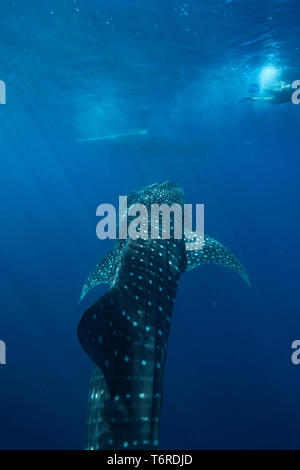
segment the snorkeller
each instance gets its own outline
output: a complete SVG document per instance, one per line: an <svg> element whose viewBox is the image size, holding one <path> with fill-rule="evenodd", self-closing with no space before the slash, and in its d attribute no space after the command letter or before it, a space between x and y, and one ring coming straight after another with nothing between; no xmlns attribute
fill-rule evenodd
<svg viewBox="0 0 300 470"><path fill-rule="evenodd" d="M256 95L243 97L239 102L252 101L268 102L272 104L277 104L275 105L292 102L292 97L293 91L292 84L285 83L284 81L280 81L272 86L267 88L262 91L264 92L259 92L259 86L255 84L252 84L249 89L249 92L258 92Z"/></svg>

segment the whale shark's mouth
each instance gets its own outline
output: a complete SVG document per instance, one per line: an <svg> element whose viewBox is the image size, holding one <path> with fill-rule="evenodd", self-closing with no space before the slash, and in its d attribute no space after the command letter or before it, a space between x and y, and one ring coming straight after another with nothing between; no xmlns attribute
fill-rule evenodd
<svg viewBox="0 0 300 470"><path fill-rule="evenodd" d="M167 205L179 204L183 206L185 202L185 196L183 191L181 187L176 183L169 181L165 181L167 182L153 184L145 187L139 190L133 192L129 194L128 199L128 207L132 204L143 204L149 209L151 204L169 204Z"/></svg>

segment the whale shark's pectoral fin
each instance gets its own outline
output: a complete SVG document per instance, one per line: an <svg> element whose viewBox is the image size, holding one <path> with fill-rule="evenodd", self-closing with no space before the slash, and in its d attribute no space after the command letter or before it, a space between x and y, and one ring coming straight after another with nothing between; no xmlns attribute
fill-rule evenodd
<svg viewBox="0 0 300 470"><path fill-rule="evenodd" d="M186 271L190 270L202 264L208 263L221 265L229 268L237 272L245 281L250 286L251 284L248 275L245 269L238 259L223 245L209 236L205 236L203 242L203 237L200 236L193 239L194 235L190 239L186 239L186 260L187 264Z"/></svg>
<svg viewBox="0 0 300 470"><path fill-rule="evenodd" d="M80 296L79 302L81 302L88 292L95 287L100 284L112 284L118 272L122 256L124 251L125 241L119 241L115 246L92 271L85 282Z"/></svg>

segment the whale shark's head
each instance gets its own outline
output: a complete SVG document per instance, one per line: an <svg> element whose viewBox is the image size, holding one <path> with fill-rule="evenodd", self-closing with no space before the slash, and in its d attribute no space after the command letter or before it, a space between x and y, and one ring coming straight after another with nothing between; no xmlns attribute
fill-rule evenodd
<svg viewBox="0 0 300 470"><path fill-rule="evenodd" d="M182 206L185 204L185 197L184 193L182 189L179 185L171 181L167 181L162 183L156 183L135 191L129 194L128 199L128 207L133 204L144 204L148 208L150 208L151 204L167 204L169 205L178 204Z"/></svg>

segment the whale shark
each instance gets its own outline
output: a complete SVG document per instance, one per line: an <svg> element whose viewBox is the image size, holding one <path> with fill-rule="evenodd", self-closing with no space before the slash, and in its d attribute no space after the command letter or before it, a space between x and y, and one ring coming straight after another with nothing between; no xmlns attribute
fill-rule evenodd
<svg viewBox="0 0 300 470"><path fill-rule="evenodd" d="M80 300L84 298L90 290L102 283L109 284L109 290L85 311L79 323L77 331L79 342L94 364L90 384L85 449L92 450L104 449L108 450L129 449L158 449L160 444L160 421L163 393L163 381L169 334L175 297L180 278L183 273L203 264L212 263L227 267L237 272L246 283L250 285L249 277L241 262L223 245L206 234L204 238L200 244L199 238L186 235L180 239L176 239L171 231L170 239L117 239L113 248L101 262L96 266L87 279L83 287ZM128 197L128 206L137 203L144 204L149 210L152 204L185 205L185 196L181 187L175 183L168 182L153 184L133 192ZM187 249L187 243L195 243L195 249Z"/></svg>

